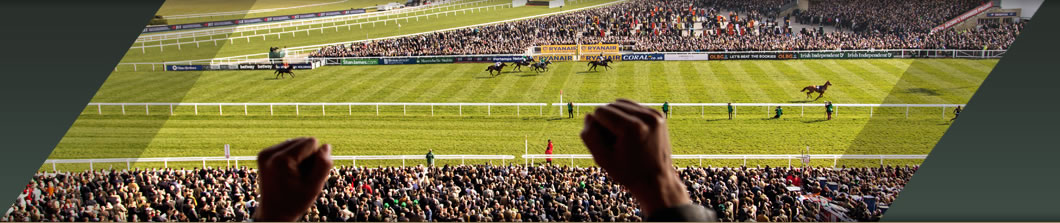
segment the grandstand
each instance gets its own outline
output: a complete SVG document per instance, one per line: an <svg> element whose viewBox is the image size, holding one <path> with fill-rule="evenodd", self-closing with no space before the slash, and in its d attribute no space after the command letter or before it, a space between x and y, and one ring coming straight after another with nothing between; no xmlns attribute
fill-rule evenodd
<svg viewBox="0 0 1060 223"><path fill-rule="evenodd" d="M985 15L1019 10L999 8L993 1L947 0L930 2L842 0L618 0L566 1L564 8L522 6L499 0L468 0L415 5L392 11L145 34L135 44L1 221L245 221L257 208L257 164L253 161L260 150L288 138L310 135L335 146L333 169L322 195L301 221L642 221L644 216L635 200L593 162L577 133L584 127L580 116L615 98L631 98L657 110L665 101L673 114L668 118L674 163L694 202L714 210L722 221L878 221L949 125L954 106L965 104L1022 30L1029 16L1016 14ZM505 70L499 77L489 77L483 70L489 63L521 61L525 58L555 60L547 72ZM284 61L295 66L298 78L273 80L275 65L264 49L286 45ZM820 101L809 100L799 89L828 82L836 83ZM587 72L586 61L615 60L610 69ZM438 167L419 166L427 149L439 155ZM836 102L835 119L825 120L824 101ZM542 155L546 139L555 143L557 155ZM776 105L784 107L784 118L772 119ZM728 120L727 103L734 103L734 120ZM575 118L568 118L567 103L574 105ZM559 161L544 165L546 157Z"/></svg>

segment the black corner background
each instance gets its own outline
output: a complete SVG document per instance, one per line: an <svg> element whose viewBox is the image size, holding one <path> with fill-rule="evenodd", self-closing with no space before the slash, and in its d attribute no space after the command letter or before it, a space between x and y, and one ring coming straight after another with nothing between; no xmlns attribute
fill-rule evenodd
<svg viewBox="0 0 1060 223"><path fill-rule="evenodd" d="M962 116L954 122L884 216L884 221L1060 221L1060 146L1056 143L1060 136L1060 107L1056 97L1060 91L1060 74L1057 70L1060 59L1060 30L1060 1L1045 1L1003 58L999 62L970 101Z"/></svg>
<svg viewBox="0 0 1060 223"><path fill-rule="evenodd" d="M7 205L12 203L60 140L157 10L164 0L123 0L119 1L45 0L41 1L4 1L0 6L0 99L0 152L0 204Z"/></svg>

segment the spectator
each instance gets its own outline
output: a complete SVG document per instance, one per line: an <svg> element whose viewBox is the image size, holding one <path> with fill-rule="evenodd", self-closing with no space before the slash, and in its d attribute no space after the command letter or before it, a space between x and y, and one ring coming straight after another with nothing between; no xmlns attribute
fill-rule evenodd
<svg viewBox="0 0 1060 223"><path fill-rule="evenodd" d="M427 166L432 167L434 167L435 163L434 162L435 157L433 153L433 149L430 149L428 153L426 155Z"/></svg>

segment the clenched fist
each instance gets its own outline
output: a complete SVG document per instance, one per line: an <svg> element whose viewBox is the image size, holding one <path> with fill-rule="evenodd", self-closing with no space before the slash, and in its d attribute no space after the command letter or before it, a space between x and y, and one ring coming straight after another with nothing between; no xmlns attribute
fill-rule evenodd
<svg viewBox="0 0 1060 223"><path fill-rule="evenodd" d="M292 222L303 216L321 192L333 164L330 157L331 145L320 146L318 141L314 138L296 138L265 149L258 154L259 182L260 191L259 206L254 214L254 221L277 222Z"/></svg>
<svg viewBox="0 0 1060 223"><path fill-rule="evenodd" d="M593 156L595 162L599 165L615 180L626 187L641 204L647 216L654 210L691 204L688 193L673 167L671 159L671 151L666 122L661 113L653 109L641 106L630 100L619 99L615 102L598 108L585 118L585 129L581 132L581 137Z"/></svg>

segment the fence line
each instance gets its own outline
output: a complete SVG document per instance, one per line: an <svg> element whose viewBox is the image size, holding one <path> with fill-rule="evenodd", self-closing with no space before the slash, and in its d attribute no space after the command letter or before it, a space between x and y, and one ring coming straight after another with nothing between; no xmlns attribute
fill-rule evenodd
<svg viewBox="0 0 1060 223"><path fill-rule="evenodd" d="M806 162L819 159L833 160L833 167L837 167L839 159L880 160L881 166L887 160L917 160L926 159L927 155L909 155L903 154L899 155L883 154L811 154L807 155L789 154L690 154L688 155L672 155L671 159L690 160L699 160L699 165L702 166L702 160L743 160L743 165L747 166L747 160L788 160L788 166L792 167L793 161ZM239 161L255 161L258 156L234 156L230 157L170 157L146 158L111 158L89 159L48 159L43 163L52 165L52 171L58 171L58 164L89 164L89 169L95 169L94 164L107 163L126 163L126 169L132 169L132 163L163 163L163 168L169 168L169 162L201 162L203 168L209 167L206 162L225 161L229 165L239 166ZM402 168L406 165L407 160L425 160L425 155L369 155L367 156L331 156L332 160L348 160L353 162L353 166L357 166L356 160L402 160ZM436 160L461 160L461 165L466 165L466 160L501 160L503 165L516 158L511 155L434 155ZM570 159L573 167L575 159L592 159L592 154L525 154L520 157L524 160L524 165L528 166L536 159Z"/></svg>
<svg viewBox="0 0 1060 223"><path fill-rule="evenodd" d="M872 117L874 112L874 108L887 107L906 107L905 118L909 117L910 108L941 108L942 119L945 119L947 109L959 106L965 107L965 104L845 104L833 103L834 115L838 118L840 107L869 107L869 116ZM784 107L800 107L800 116L805 116L805 107L824 107L825 104L785 103L732 103L734 115L738 113L738 107L765 107L765 113L768 117L772 111L771 107L779 106ZM671 116L677 113L675 107L700 107L700 116L705 115L705 107L727 107L728 103L669 103ZM576 113L580 114L580 107L584 106L593 107L605 106L608 103L572 103L575 108ZM550 105L560 107L560 116L565 115L563 107L568 106L566 103L554 103ZM642 106L657 107L664 105L663 103L638 103Z"/></svg>
<svg viewBox="0 0 1060 223"><path fill-rule="evenodd" d="M325 5L334 4L350 1L351 0L339 0L341 1L326 2L311 4L307 4L283 7L261 8L261 10L234 11L230 12L205 13L193 14L185 14L179 15L165 16L165 19L181 19L198 18L207 17L230 16L240 16L250 14L268 13L287 10L294 10L294 8L309 7Z"/></svg>
<svg viewBox="0 0 1060 223"><path fill-rule="evenodd" d="M284 28L324 23L374 18L402 14L415 13L445 8L456 7L471 4L476 4L489 1L490 0L479 0L479 1L460 3L445 3L436 5L405 8L397 10L348 15L302 19L291 20L279 22L274 22L259 24L243 25L234 27L183 31L166 32L159 34L148 34L138 37L135 42L169 40L183 38L201 37L214 35L227 34L235 32L242 32L280 28Z"/></svg>
<svg viewBox="0 0 1060 223"><path fill-rule="evenodd" d="M926 159L927 155L901 155L879 154L811 154L807 155L791 154L708 154L678 155L671 155L671 159L698 160L701 167L703 159L712 160L742 160L745 167L748 159L757 160L788 160L788 167L792 167L792 160L796 160L800 162L806 162L817 159L829 159L833 160L833 167L837 167L839 159L880 160L881 165L887 160L905 160L912 159L917 160L922 159ZM528 165L536 159L570 159L573 167L575 159L593 159L592 154L525 154L520 157L524 159L524 165Z"/></svg>
<svg viewBox="0 0 1060 223"><path fill-rule="evenodd" d="M165 168L168 168L169 162L202 162L203 169L207 167L206 161L225 161L230 163L234 161L235 166L239 166L239 161L254 161L258 158L255 156L234 156L230 157L171 157L149 158L112 158L90 159L47 159L44 164L51 164L53 171L58 171L57 164L89 164L90 169L94 169L94 165L98 163L126 163L126 169L131 169L131 163L162 162ZM356 160L402 160L402 166L404 167L407 160L414 160L425 159L425 155L381 155L359 156L341 156L335 155L331 156L332 160L349 160L353 162L353 166L356 166ZM511 155L435 155L434 159L443 160L460 160L463 166L467 160L501 160L504 166L509 160L513 160L515 157Z"/></svg>
<svg viewBox="0 0 1060 223"><path fill-rule="evenodd" d="M543 17L560 14L573 12L606 6L625 2L628 0L619 0L610 2L561 11L535 15L484 23L470 25L458 27L442 29L402 35L391 36L362 40L337 42L331 43L312 45L286 48L290 54L299 54L296 52L305 52L316 51L322 47L343 44L347 44L378 40L398 38L454 30L498 24L534 18ZM219 59L248 58L253 57L259 57L266 58L269 53L260 53L256 54L251 54L218 58L191 60L188 61L209 61ZM509 2L508 7L512 6Z"/></svg>
<svg viewBox="0 0 1060 223"><path fill-rule="evenodd" d="M195 115L199 114L199 106L216 106L220 115L224 115L223 106L243 106L243 112L245 116L249 114L248 106L268 106L270 115L274 115L274 106L294 106L296 115L300 115L300 107L311 106L320 106L322 115L327 115L327 111L326 106L347 106L348 114L352 116L352 110L353 106L375 106L376 116L380 115L380 106L402 106L403 115L407 115L407 106L429 106L431 109L431 115L434 116L434 106L455 106L459 108L459 115L463 116L462 109L464 106L477 107L487 107L488 116L492 116L492 107L516 107L516 116L521 116L521 107L539 107L539 115L544 115L543 110L547 103L414 103L392 102L320 102L313 103L296 102L279 102L275 103L89 103L88 106L96 106L98 114L103 115L103 106L121 106L122 116L127 113L126 108L129 106L143 106L146 115L150 115L150 106L168 106L170 115L174 115L174 107L179 106L193 106Z"/></svg>
<svg viewBox="0 0 1060 223"><path fill-rule="evenodd" d="M323 33L325 29L333 29L337 32L340 27L345 27L348 31L353 26L357 26L362 29L365 24L370 24L374 27L378 23L382 22L384 26L388 24L388 21L393 21L396 25L400 19L409 22L414 18L417 22L421 16L429 19L430 16L435 16L439 19L443 14L447 16L451 13L455 15L462 12L466 15L469 10L473 13L477 9L480 13L483 9L487 11L491 9L495 10L499 7L502 8L511 6L511 4L498 4L492 5L439 12L427 14L407 16L395 18L389 18L381 20L369 21L353 23L348 23L349 20L344 21L344 24L334 25L339 22L333 22L331 26L326 26L322 24L321 27L300 29L296 28L289 31L272 32L270 28L269 33L257 34L258 30L250 30L256 33L253 35L242 35L234 37L227 35L223 38L214 38L210 34L209 39L201 40L195 39L198 37L193 37L192 41L180 42L181 38L177 38L175 43L163 43L164 40L158 40L160 44L154 45L146 45L146 42L140 42L139 47L135 44L129 49L141 49L142 53L146 53L146 48L150 48L159 47L161 52L165 50L161 47L170 46L177 46L179 51L182 45L189 44L195 44L197 48L203 43L212 43L216 46L218 41L228 40L233 45L235 39L244 39L249 42L253 38L262 38L262 40L267 40L269 36L275 35L277 39L282 39L282 35L290 33L293 37L297 37L298 33L305 32L306 35L310 35L311 31L319 31ZM250 32L248 31L239 31L242 32Z"/></svg>

